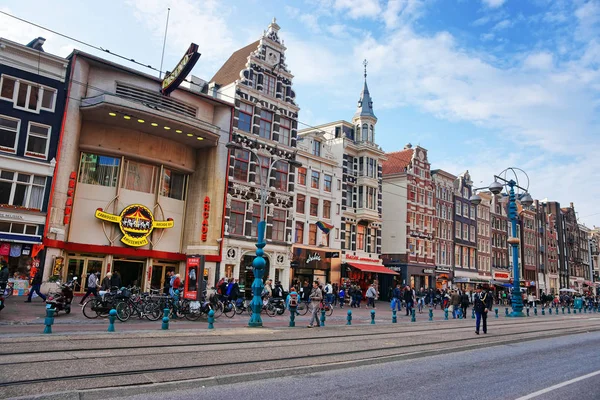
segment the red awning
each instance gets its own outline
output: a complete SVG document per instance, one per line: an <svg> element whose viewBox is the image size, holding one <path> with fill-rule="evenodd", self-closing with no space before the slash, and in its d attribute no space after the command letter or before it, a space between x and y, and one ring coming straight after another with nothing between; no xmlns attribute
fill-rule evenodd
<svg viewBox="0 0 600 400"><path fill-rule="evenodd" d="M380 265L376 265L357 263L347 263L351 266L364 272L368 272L388 274L395 275L400 275L400 274L386 267Z"/></svg>

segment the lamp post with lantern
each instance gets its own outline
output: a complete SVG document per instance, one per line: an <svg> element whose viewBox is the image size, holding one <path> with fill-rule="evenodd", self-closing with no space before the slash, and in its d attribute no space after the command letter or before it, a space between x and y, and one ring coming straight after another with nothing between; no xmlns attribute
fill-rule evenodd
<svg viewBox="0 0 600 400"><path fill-rule="evenodd" d="M267 173L267 179L263 180L260 164L261 163L257 149L250 149L243 147L239 142L231 141L225 145L230 151L241 150L247 151L255 157L259 168L258 172L260 188L260 218L257 229L256 256L252 262L254 277L254 281L252 284L252 290L253 296L250 306L252 311L248 326L251 327L263 327L261 315L262 306L263 306L261 294L264 286L263 281L264 271L266 264L264 257L265 237L266 224L265 215L265 209L268 196L268 182L270 178L273 167L278 162L284 162L292 166L297 168L303 165L294 159L290 159L273 155L269 155L271 158Z"/></svg>
<svg viewBox="0 0 600 400"><path fill-rule="evenodd" d="M518 259L518 246L520 241L517 235L517 224L518 220L517 199L525 207L530 207L533 203L533 199L528 191L529 183L529 178L526 173L522 169L514 167L509 167L499 174L494 176L494 182L487 187L475 188L474 191L488 189L492 194L496 195L500 194L503 190L507 191L509 201L508 206L508 212L511 223L512 236L507 240L512 249L513 269L513 288L511 301L512 309L511 317L525 317L523 310L523 302L520 287L520 277ZM469 199L470 203L478 206L482 200L478 194L474 193ZM526 188L519 185L518 173L524 174L527 179L527 183Z"/></svg>

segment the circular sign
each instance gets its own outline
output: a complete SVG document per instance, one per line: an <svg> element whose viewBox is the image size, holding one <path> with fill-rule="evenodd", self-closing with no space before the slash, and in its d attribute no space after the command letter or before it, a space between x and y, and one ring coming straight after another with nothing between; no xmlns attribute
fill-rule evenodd
<svg viewBox="0 0 600 400"><path fill-rule="evenodd" d="M120 215L121 218L119 226L125 238L129 239L133 242L146 242L145 238L147 238L151 233L154 227L154 219L151 211L147 207L137 204L135 205L131 205L123 209Z"/></svg>

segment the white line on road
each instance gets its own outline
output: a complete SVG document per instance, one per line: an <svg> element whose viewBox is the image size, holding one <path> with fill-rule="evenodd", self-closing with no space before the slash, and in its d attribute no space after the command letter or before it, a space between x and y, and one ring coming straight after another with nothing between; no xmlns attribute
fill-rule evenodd
<svg viewBox="0 0 600 400"><path fill-rule="evenodd" d="M566 386L586 379L600 374L600 370L596 371L580 377L572 379L538 391L522 397L515 400L527 400L532 399L541 395L552 391Z"/></svg>

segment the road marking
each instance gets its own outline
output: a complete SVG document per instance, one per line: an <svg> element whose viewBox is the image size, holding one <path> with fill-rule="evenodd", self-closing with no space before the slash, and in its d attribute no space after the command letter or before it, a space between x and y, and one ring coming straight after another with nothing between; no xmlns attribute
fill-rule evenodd
<svg viewBox="0 0 600 400"><path fill-rule="evenodd" d="M515 400L527 400L532 399L541 395L552 391L566 386L586 379L600 374L600 370L596 371L580 377L572 379L538 391L522 397Z"/></svg>

